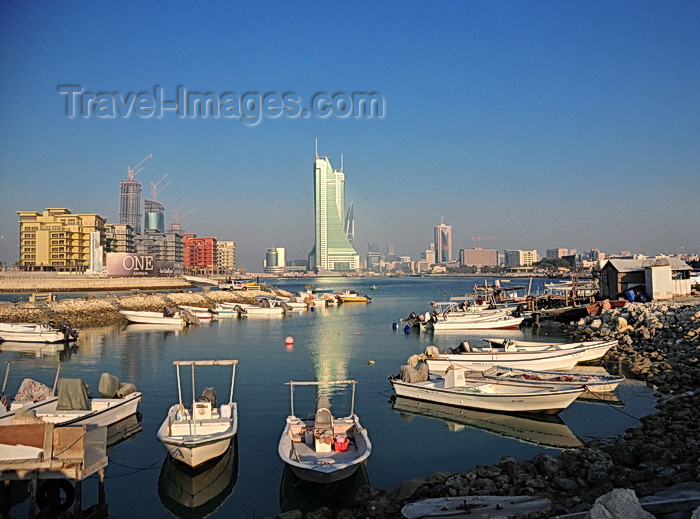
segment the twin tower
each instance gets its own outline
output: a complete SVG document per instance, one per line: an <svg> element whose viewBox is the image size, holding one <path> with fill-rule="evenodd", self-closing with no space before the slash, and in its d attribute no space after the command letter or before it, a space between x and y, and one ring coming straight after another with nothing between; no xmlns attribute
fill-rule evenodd
<svg viewBox="0 0 700 519"><path fill-rule="evenodd" d="M354 233L354 212L352 203L344 220L343 218L345 203L345 176L341 159L341 170L334 170L328 157L319 156L317 150L313 166L314 188L315 225L315 244L309 255L309 269L320 274L342 273L355 271L360 269L360 258L353 245Z"/></svg>

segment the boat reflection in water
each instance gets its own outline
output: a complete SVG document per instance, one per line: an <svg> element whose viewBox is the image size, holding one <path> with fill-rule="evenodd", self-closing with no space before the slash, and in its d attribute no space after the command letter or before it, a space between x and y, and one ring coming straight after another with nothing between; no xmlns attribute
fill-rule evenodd
<svg viewBox="0 0 700 519"><path fill-rule="evenodd" d="M116 445L126 441L130 441L137 434L142 431L141 423L142 415L138 410L135 414L131 415L125 419L112 425L107 428L107 454L110 455L112 450Z"/></svg>
<svg viewBox="0 0 700 519"><path fill-rule="evenodd" d="M158 492L161 502L165 508L177 517L183 519L201 519L213 513L230 496L236 483L238 474L238 445L237 436L234 436L230 447L221 456L206 463L199 468L193 469L177 461L168 454L165 458L158 480Z"/></svg>
<svg viewBox="0 0 700 519"><path fill-rule="evenodd" d="M530 444L565 450L578 448L583 445L582 441L576 436L560 417L553 415L521 415L510 413L492 413L415 400L402 397L392 396L390 400L393 410L401 414L403 419L409 420L418 415L443 420L451 432L457 432L467 427L481 430Z"/></svg>
<svg viewBox="0 0 700 519"><path fill-rule="evenodd" d="M312 512L324 506L333 509L343 508L353 504L356 496L361 487L370 485L369 478L364 462L352 475L336 482L325 485L304 480L295 475L289 466L285 464L280 485L279 499L281 511L299 510L303 513Z"/></svg>

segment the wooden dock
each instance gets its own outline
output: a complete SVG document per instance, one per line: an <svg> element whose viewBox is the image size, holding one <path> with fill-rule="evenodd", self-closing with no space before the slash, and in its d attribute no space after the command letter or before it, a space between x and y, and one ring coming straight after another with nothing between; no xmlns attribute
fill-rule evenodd
<svg viewBox="0 0 700 519"><path fill-rule="evenodd" d="M5 482L5 496L2 517L10 517L9 511L10 505L9 493L11 481L30 481L31 497L29 512L29 519L35 518L37 506L41 507L52 497L52 485L44 483L44 479L54 481L53 488L62 487L66 495L74 492L74 505L73 518L80 519L107 517L107 507L104 488L104 470L108 462L106 451L107 427L85 426L63 426L55 427L54 424L40 422L0 426L0 479ZM89 515L83 508L82 497L82 481L93 473L98 473L98 505L90 507ZM72 481L71 488L64 487Z"/></svg>

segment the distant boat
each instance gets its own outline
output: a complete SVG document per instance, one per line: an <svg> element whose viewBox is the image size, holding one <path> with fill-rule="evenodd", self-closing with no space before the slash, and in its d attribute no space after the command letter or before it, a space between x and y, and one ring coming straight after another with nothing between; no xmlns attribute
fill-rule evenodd
<svg viewBox="0 0 700 519"><path fill-rule="evenodd" d="M199 318L187 310L177 311L169 311L159 312L143 311L122 310L118 311L131 323L140 324L167 324L175 326L186 326L190 324L199 324Z"/></svg>
<svg viewBox="0 0 700 519"><path fill-rule="evenodd" d="M375 285L372 285L370 289L372 290L376 290L379 288Z"/></svg>
<svg viewBox="0 0 700 519"><path fill-rule="evenodd" d="M350 303L354 302L367 303L371 302L371 298L366 295L361 295L353 290L345 290L341 293L337 294L338 298L344 303Z"/></svg>
<svg viewBox="0 0 700 519"><path fill-rule="evenodd" d="M0 341L50 343L67 342L76 340L78 336L78 331L72 329L69 323L64 322L55 327L52 323L0 323Z"/></svg>

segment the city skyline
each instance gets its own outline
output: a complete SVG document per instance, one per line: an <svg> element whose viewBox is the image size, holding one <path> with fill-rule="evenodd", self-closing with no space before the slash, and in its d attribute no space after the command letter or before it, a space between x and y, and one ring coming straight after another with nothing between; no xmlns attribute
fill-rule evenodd
<svg viewBox="0 0 700 519"><path fill-rule="evenodd" d="M694 2L544 3L449 2L442 4L324 6L324 17L343 27L342 37L330 38L314 31L308 13L274 1L267 8L280 15L274 23L254 5L195 7L175 1L168 10L129 1L109 6L6 3L0 6L3 116L0 123L3 145L0 149L0 260L12 264L18 259L18 212L64 206L77 213L96 213L115 224L120 218L119 190L127 167L152 154L136 178L146 187L167 174L171 185L157 198L165 207L165 227L171 226L176 207L198 208L179 222L188 232L237 242L237 263L248 270L259 270L268 247L285 247L287 260L305 259L314 242L313 182L308 171L315 141L348 171L347 200L353 200L353 239L362 258L368 243L394 244L397 254L417 258L429 245L442 216L452 227L452 255L477 245L473 237L488 236L483 246L498 249L596 248L611 254L623 250L643 254L700 252L700 230L697 225L700 94L700 7ZM341 102L384 100L372 117L345 112ZM222 111L234 102L239 114L192 115L216 99ZM334 111L305 115L297 107L309 108L313 99ZM247 112L246 101L266 102L267 111ZM187 114L166 104L187 98ZM167 102L149 111L149 100Z"/></svg>

